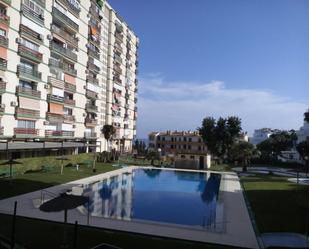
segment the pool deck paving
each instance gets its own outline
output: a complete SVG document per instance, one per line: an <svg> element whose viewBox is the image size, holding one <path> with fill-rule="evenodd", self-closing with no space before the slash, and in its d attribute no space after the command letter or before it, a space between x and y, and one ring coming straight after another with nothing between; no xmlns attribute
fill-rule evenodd
<svg viewBox="0 0 309 249"><path fill-rule="evenodd" d="M144 234L203 242L235 246L247 248L259 248L255 232L247 209L239 179L236 173L226 172L221 173L221 181L218 199L218 214L222 228L220 231L211 231L206 229L172 225L151 222L137 221L136 220L130 221L115 219L90 216L89 221L89 226ZM5 213L12 214L15 200L18 202L17 215L27 217L60 222L64 222L64 212L59 212L47 213L39 210L43 197L45 201L53 198L59 194L73 189L74 194L79 194L75 191L81 188L80 186L100 181L103 179L130 171L136 168L142 167L131 166L102 174L86 178L38 191L6 199L0 201L0 213ZM76 220L80 225L88 225L87 215L81 213L79 208L68 211L68 222L73 224ZM166 170L176 170L174 169L163 169ZM196 171L200 173L206 171Z"/></svg>

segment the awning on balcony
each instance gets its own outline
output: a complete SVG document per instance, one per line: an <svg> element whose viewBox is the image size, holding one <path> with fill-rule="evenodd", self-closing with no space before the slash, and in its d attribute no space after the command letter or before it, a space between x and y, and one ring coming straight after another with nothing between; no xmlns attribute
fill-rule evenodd
<svg viewBox="0 0 309 249"><path fill-rule="evenodd" d="M40 110L40 101L38 100L33 99L24 97L19 97L19 106L22 108L33 110Z"/></svg>

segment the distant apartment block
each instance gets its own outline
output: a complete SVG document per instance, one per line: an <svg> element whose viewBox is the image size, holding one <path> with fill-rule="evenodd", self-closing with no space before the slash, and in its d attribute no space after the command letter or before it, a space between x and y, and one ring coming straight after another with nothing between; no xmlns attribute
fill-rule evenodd
<svg viewBox="0 0 309 249"><path fill-rule="evenodd" d="M264 141L269 138L272 134L280 132L280 130L274 130L270 128L264 128L260 129L257 129L255 130L253 135L249 140L252 144L256 145Z"/></svg>
<svg viewBox="0 0 309 249"><path fill-rule="evenodd" d="M202 169L206 167L210 167L210 156L207 155L207 148L204 143L201 137L197 131L167 131L163 132L153 132L149 134L149 150L159 151L163 156L167 156L175 158L176 168L177 166L177 162L181 162L179 165L185 166L183 167L188 168Z"/></svg>
<svg viewBox="0 0 309 249"><path fill-rule="evenodd" d="M114 138L114 147L120 150L130 150L132 146L132 141L136 134L138 53L139 40L130 28L107 2L100 0L81 1L77 0L0 0L0 107L1 139L27 141L69 141L97 145L99 150L105 150L106 143L101 132L102 127L106 124L114 125L117 131Z"/></svg>
<svg viewBox="0 0 309 249"><path fill-rule="evenodd" d="M304 121L304 122L303 126L296 132L297 134L298 140L297 142L299 143L307 140L308 138L309 140L309 123L306 118ZM306 113L305 111L305 117L309 117L309 108Z"/></svg>

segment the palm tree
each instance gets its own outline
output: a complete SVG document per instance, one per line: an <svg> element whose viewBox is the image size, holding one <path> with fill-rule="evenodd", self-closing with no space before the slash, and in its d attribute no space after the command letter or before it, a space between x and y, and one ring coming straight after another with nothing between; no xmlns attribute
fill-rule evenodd
<svg viewBox="0 0 309 249"><path fill-rule="evenodd" d="M232 159L236 161L236 160L241 162L243 167L243 172L245 172L247 171L247 167L250 162L252 158L258 156L259 153L254 147L251 143L245 142L240 142L233 145L230 151L230 155Z"/></svg>
<svg viewBox="0 0 309 249"><path fill-rule="evenodd" d="M101 131L104 136L105 140L106 138L107 144L107 148L109 148L109 144L108 144L110 140L111 140L113 136L116 132L116 130L113 125L104 125Z"/></svg>

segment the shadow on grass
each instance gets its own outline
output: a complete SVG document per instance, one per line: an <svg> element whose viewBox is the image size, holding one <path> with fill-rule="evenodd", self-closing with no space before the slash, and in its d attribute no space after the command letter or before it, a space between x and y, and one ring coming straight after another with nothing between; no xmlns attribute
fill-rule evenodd
<svg viewBox="0 0 309 249"><path fill-rule="evenodd" d="M104 243L115 245L124 249L142 248L153 249L169 249L173 248L182 249L204 249L237 248L229 246L224 246L209 244L180 240L137 234L112 230L108 230L88 227L84 226L79 226L77 234L78 239L77 242L77 249L89 249L99 244ZM21 217L17 217L16 227L16 239L18 243L30 249L50 249L61 248L64 236L64 228L66 231L66 240L69 247L67 248L73 248L73 225L40 220ZM0 214L0 224L8 224L5 226L0 226L0 233L9 238L10 236L12 216Z"/></svg>

